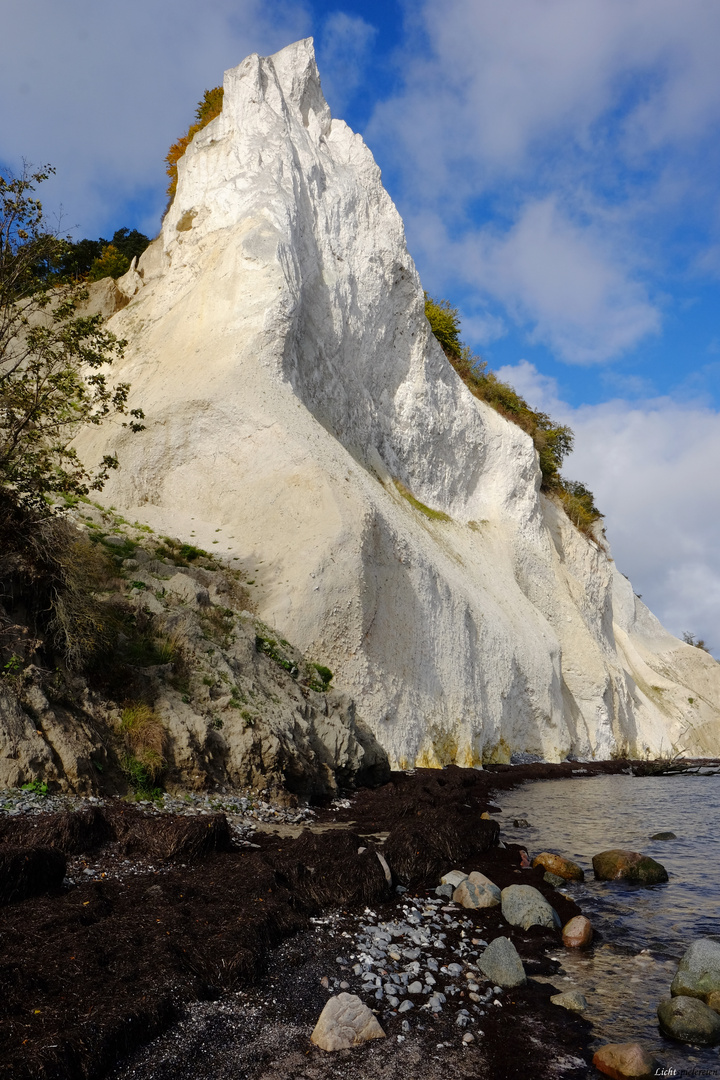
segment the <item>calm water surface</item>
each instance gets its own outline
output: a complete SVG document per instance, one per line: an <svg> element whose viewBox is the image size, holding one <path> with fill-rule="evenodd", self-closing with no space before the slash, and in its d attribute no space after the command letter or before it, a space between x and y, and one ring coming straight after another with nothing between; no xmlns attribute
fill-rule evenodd
<svg viewBox="0 0 720 1080"><path fill-rule="evenodd" d="M719 1048L701 1049L667 1039L658 1031L656 1005L667 994L680 957L694 938L705 936L720 940L720 776L687 775L645 778L617 775L592 778L535 782L498 795L497 804L502 807L501 836L506 841L525 844L532 858L543 849L567 856L584 867L586 882L568 884L564 890L574 898L599 933L592 950L578 952L562 949L553 955L562 963L563 973L552 980L557 987L577 987L589 1001L586 1017L594 1023L596 1046L608 1042L640 1041L667 1066L687 1075L694 1070L711 1070L710 1075L720 1077ZM641 851L664 864L670 882L649 888L594 881L591 859L594 854L615 847ZM671 830L678 839L652 842L651 834ZM513 818L526 818L531 828L513 828Z"/></svg>

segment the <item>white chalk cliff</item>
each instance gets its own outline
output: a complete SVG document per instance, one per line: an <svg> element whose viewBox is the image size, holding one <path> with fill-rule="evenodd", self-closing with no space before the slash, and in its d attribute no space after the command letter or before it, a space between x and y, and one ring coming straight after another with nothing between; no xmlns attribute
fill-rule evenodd
<svg viewBox="0 0 720 1080"><path fill-rule="evenodd" d="M555 761L568 755L605 758L619 751L656 756L679 748L698 755L720 754L720 663L670 635L634 594L603 548L579 533L557 505L540 493L540 470L531 438L470 394L447 361L424 316L423 292L398 216L367 145L343 122L332 118L322 93L310 39L263 59L254 54L225 74L223 112L196 136L179 164L178 190L158 237L120 285L133 299L109 324L131 343L118 375L131 382L133 399L145 409L147 430L136 436L112 427L83 435L79 448L91 461L106 451L109 437L123 464L106 488L104 500L159 529L206 547L249 570L259 614L309 656L331 667L396 766L481 763L524 750ZM448 519L429 517L403 497L393 480Z"/></svg>

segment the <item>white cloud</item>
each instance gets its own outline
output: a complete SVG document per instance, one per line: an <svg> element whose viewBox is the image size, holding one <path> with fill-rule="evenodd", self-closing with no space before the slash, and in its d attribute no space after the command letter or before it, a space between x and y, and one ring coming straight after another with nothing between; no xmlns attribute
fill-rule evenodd
<svg viewBox="0 0 720 1080"><path fill-rule="evenodd" d="M582 480L594 492L597 504L604 513L608 537L618 568L629 576L635 589L666 626L679 637L685 629L705 638L720 656L720 473L720 413L700 404L681 403L665 398L631 403L621 399L574 409L559 399L556 381L543 376L524 360L519 365L500 368L498 375L512 384L533 405L572 427L576 435L575 449L562 470L569 478Z"/></svg>
<svg viewBox="0 0 720 1080"><path fill-rule="evenodd" d="M377 29L360 17L338 11L329 15L324 24L318 48L318 60L324 92L334 115L340 115L345 108L349 99L360 84L371 47L377 35Z"/></svg>
<svg viewBox="0 0 720 1080"><path fill-rule="evenodd" d="M519 211L513 225L505 231L490 226L478 229L467 226L462 236L454 240L440 217L425 213L409 219L408 230L411 246L421 253L421 260L438 268L446 267L450 274L488 305L500 304L516 323L527 328L530 340L549 345L560 358L572 363L594 363L618 356L649 334L660 330L661 317L643 285L634 279L633 270L594 225L581 226L568 219L553 197L528 201ZM493 338L474 336L472 317L463 319L463 333L480 346ZM504 322L496 313L492 315L496 338Z"/></svg>
<svg viewBox="0 0 720 1080"><path fill-rule="evenodd" d="M720 5L714 0L521 0L449 0L441 6L426 0L416 8L426 34L426 48L420 52L416 38L403 58L404 89L377 108L367 135L398 176L398 200L408 221L411 246L433 213L440 219L446 237L467 236L466 244L435 245L433 274L444 292L454 279L482 290L485 304L495 304L563 359L585 363L618 357L660 328L659 287L665 273L678 273L676 241L679 223L692 220L694 233L681 257L700 270L712 257L713 222L717 218L716 179L719 161L720 93L716 59L720 35ZM493 229L477 228L486 219Z"/></svg>
<svg viewBox="0 0 720 1080"><path fill-rule="evenodd" d="M420 9L430 46L426 56L406 56L406 91L382 107L381 116L401 141L401 149L424 159L429 136L443 158L473 161L478 169L506 173L525 168L529 154L553 140L564 153L569 141L585 152L593 146L602 154L610 135L596 126L613 112L625 122L624 152L633 155L669 142L700 136L720 118L720 84L717 79L717 46L720 35L720 7L712 0L612 0L516 0L511 4L499 4L494 0L448 0L443 6L426 1ZM415 123L421 113L427 116L427 124Z"/></svg>
<svg viewBox="0 0 720 1080"><path fill-rule="evenodd" d="M201 6L191 0L126 0L121 4L98 3L93 0L10 0L3 9L3 61L0 67L0 161L18 170L24 158L36 164L52 162L58 175L40 191L45 209L64 204L66 228L80 224L80 235L93 235L128 223L123 216L132 203L152 202L154 208L142 225L156 230L164 200L165 177L163 160L170 144L188 127L203 91L221 83L224 70L237 64L253 51L269 54L309 32L309 17L300 2L265 5L259 0L209 0Z"/></svg>
<svg viewBox="0 0 720 1080"><path fill-rule="evenodd" d="M592 227L580 228L564 215L553 198L526 203L511 230L499 236L494 230L468 235L461 245L464 250L463 268L474 282L503 303L519 322L532 324L532 339L548 344L565 360L583 363L601 361L622 353L647 334L659 330L659 313L648 300L644 287L633 281L628 270Z"/></svg>

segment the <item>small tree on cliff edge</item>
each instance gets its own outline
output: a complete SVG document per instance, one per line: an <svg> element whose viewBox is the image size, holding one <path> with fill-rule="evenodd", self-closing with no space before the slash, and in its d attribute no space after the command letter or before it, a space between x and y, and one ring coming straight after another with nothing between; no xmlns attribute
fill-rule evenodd
<svg viewBox="0 0 720 1080"><path fill-rule="evenodd" d="M72 285L53 286L50 270L57 265L69 245L46 227L40 202L32 194L54 170L49 167L33 173L26 168L21 176L0 175L0 497L35 519L50 515L48 499L57 494L76 496L100 489L118 462L114 455L105 455L94 469L85 467L70 443L85 424L99 424L111 413L129 416L125 426L141 431L142 410L128 410L129 383L109 384L106 369L122 355L126 343L102 327L102 317L78 314L89 293L81 287Z"/></svg>

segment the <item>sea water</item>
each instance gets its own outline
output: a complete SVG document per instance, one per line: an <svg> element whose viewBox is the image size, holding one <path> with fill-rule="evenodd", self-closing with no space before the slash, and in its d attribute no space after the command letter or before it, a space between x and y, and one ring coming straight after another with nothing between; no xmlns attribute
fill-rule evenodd
<svg viewBox="0 0 720 1080"><path fill-rule="evenodd" d="M593 1022L595 1047L610 1042L639 1041L676 1075L720 1075L719 1048L698 1048L665 1038L659 1030L656 1013L658 1002L667 995L681 955L700 936L720 941L720 775L683 774L664 777L637 777L620 775L532 782L498 795L502 840L527 846L530 857L547 850L572 859L584 869L586 881L560 887L578 903L598 934L590 950L559 949L551 955L562 964L562 972L551 980L559 989L579 988L589 1002L585 1017ZM649 855L665 866L670 881L649 888L593 880L592 855L613 848L629 849ZM663 831L675 833L675 840L652 840L651 835ZM514 828L513 819L527 819L530 828Z"/></svg>

